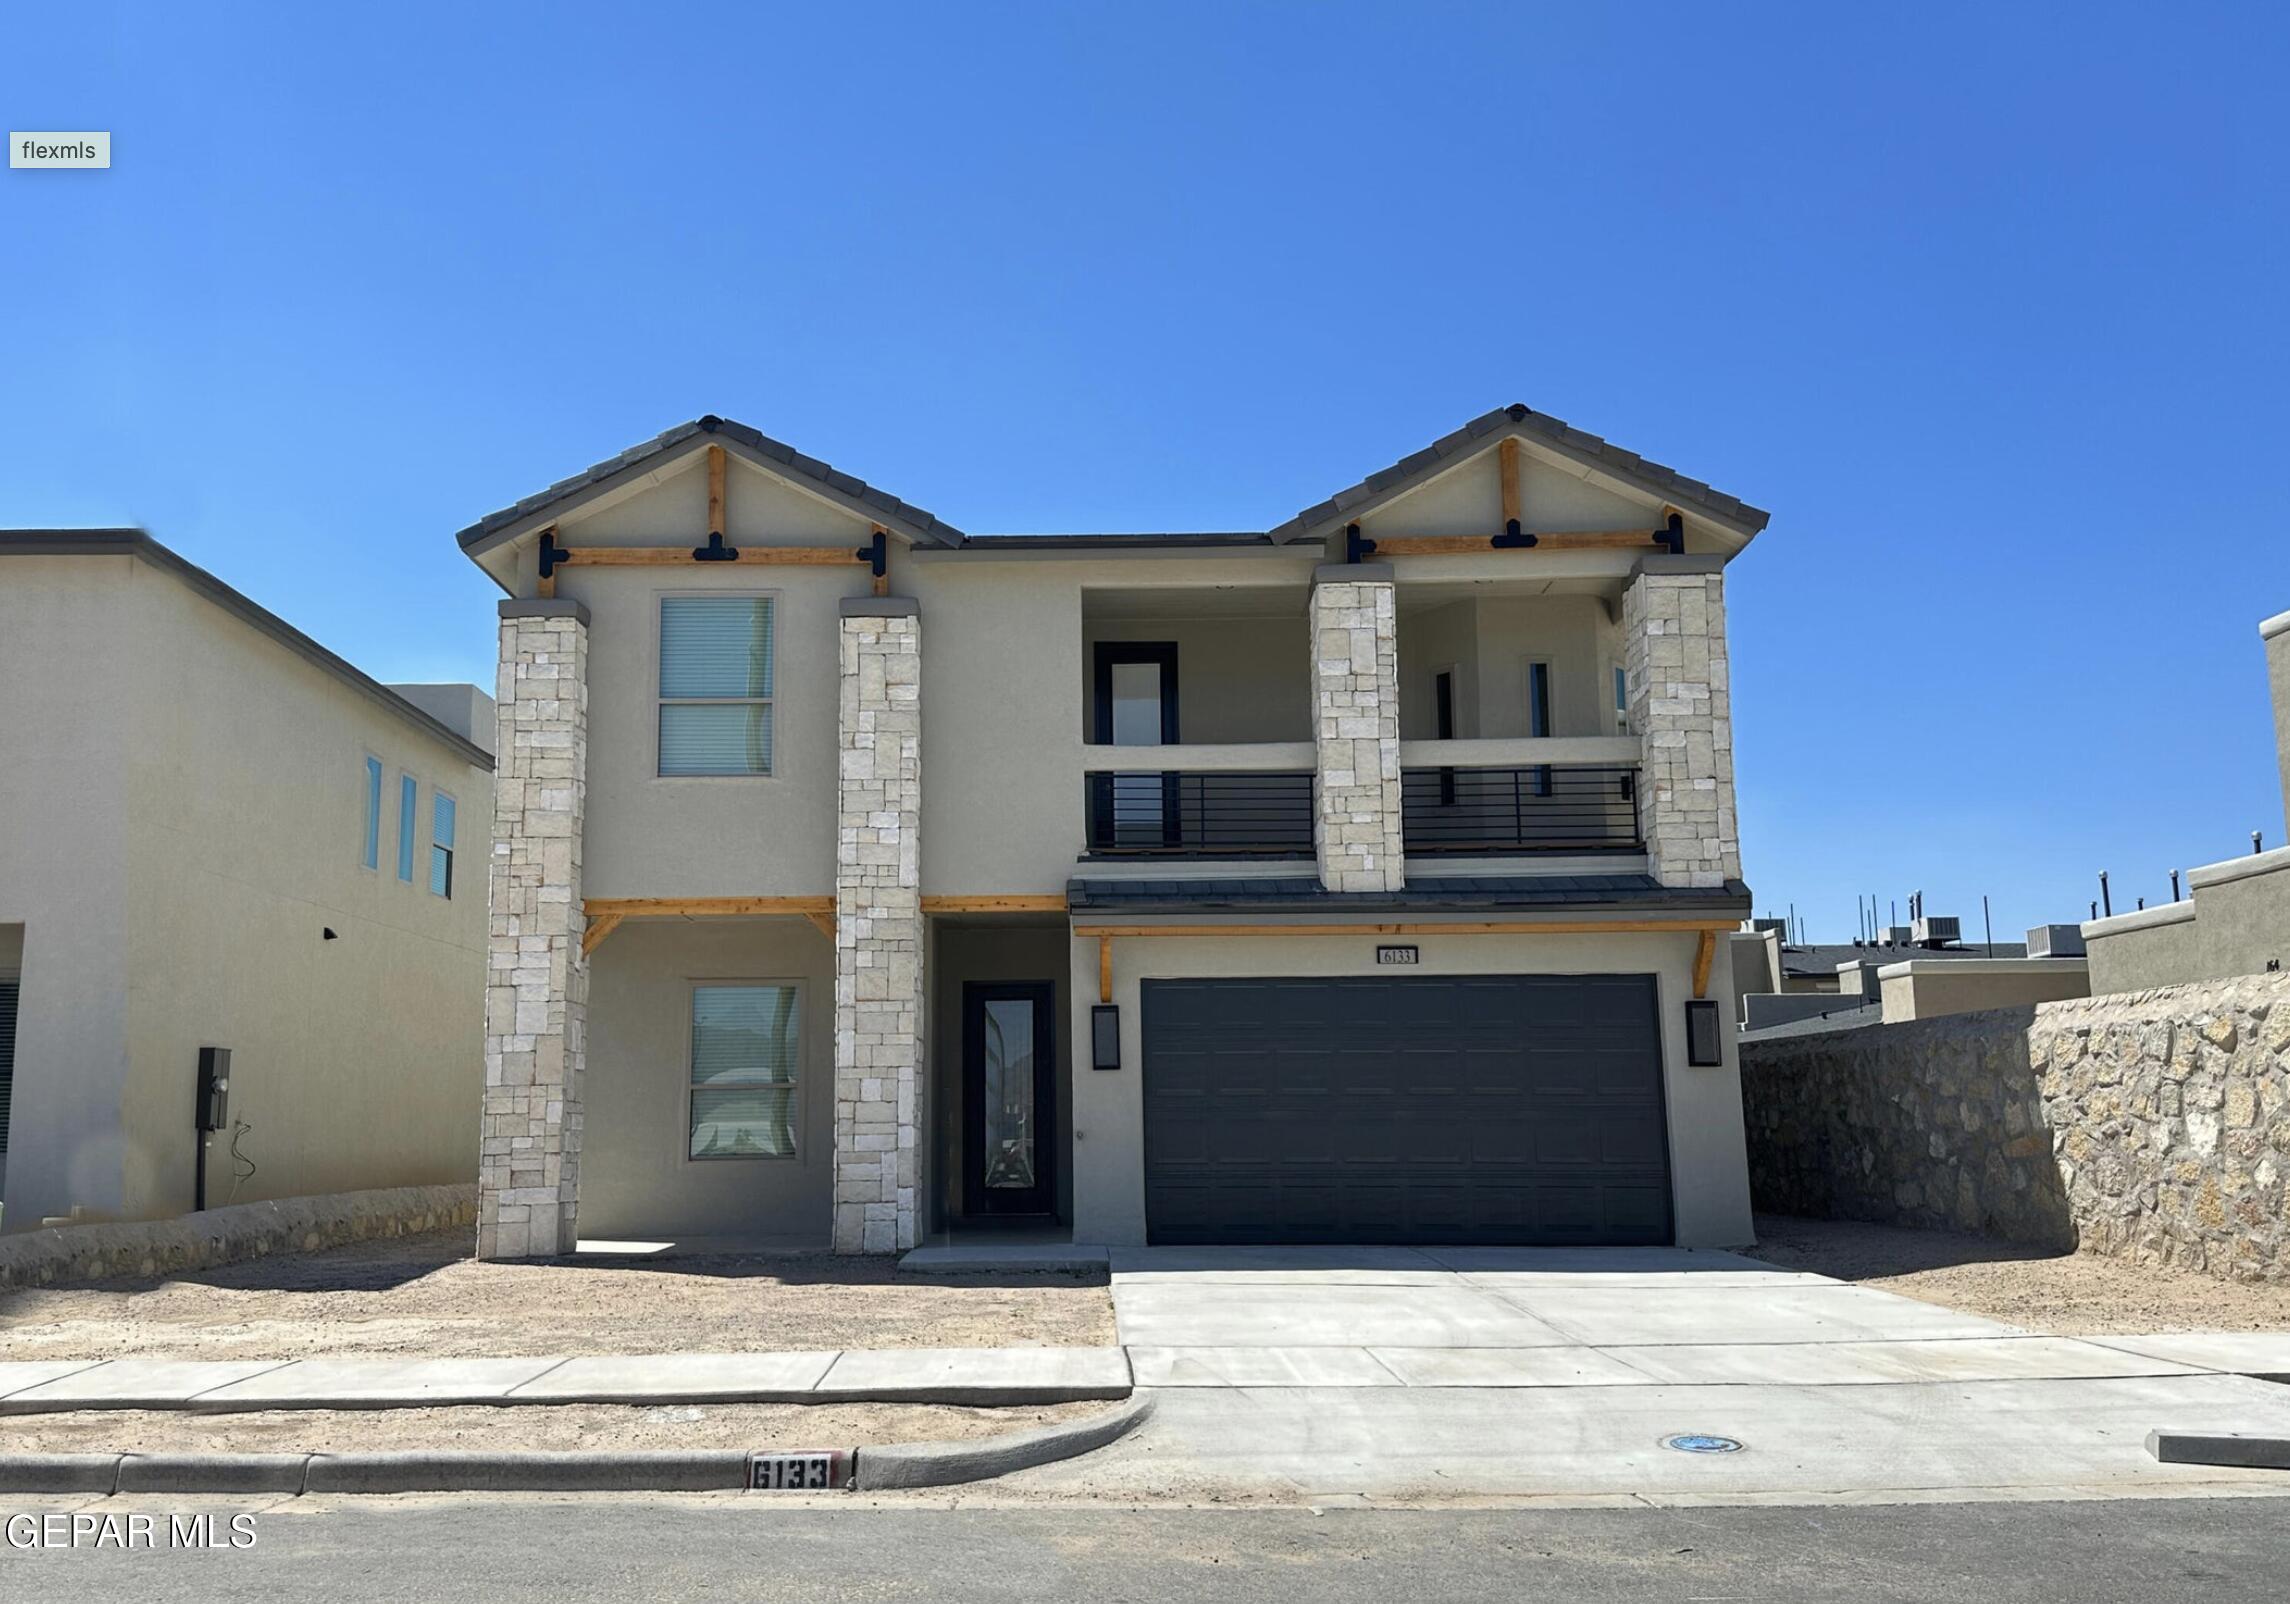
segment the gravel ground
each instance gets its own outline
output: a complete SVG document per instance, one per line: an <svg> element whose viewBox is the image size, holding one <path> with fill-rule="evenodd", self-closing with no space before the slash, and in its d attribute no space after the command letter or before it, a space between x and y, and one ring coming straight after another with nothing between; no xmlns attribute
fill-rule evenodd
<svg viewBox="0 0 2290 1604"><path fill-rule="evenodd" d="M2094 1254L2054 1252L1967 1234L1914 1230L1851 1222L1758 1216L1756 1256L1783 1268L1811 1271L2045 1332L2064 1335L2216 1330L2290 1330L2290 1283L2243 1284L2178 1269L2145 1266Z"/></svg>
<svg viewBox="0 0 2290 1604"><path fill-rule="evenodd" d="M128 1278L69 1288L0 1290L0 1359L158 1356L211 1359L299 1358L318 1354L459 1357L922 1347L1098 1346L1117 1340L1105 1278L1049 1274L919 1277L899 1275L891 1262L818 1255L727 1255L657 1260L638 1265L482 1263L472 1258L473 1233L458 1231L362 1243L229 1266L177 1278Z"/></svg>
<svg viewBox="0 0 2290 1604"><path fill-rule="evenodd" d="M517 1406L206 1414L157 1411L98 1411L0 1417L0 1455L42 1452L227 1452L556 1451L846 1448L895 1442L961 1440L1025 1430L1106 1411L1104 1402L1001 1408L884 1404L827 1405Z"/></svg>

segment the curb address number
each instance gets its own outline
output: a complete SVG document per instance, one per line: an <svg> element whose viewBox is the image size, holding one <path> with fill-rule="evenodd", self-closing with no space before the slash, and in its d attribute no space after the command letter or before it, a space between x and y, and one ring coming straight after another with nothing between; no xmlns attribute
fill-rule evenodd
<svg viewBox="0 0 2290 1604"><path fill-rule="evenodd" d="M852 1483L853 1451L834 1451L749 1454L748 1489L759 1491L848 1491Z"/></svg>

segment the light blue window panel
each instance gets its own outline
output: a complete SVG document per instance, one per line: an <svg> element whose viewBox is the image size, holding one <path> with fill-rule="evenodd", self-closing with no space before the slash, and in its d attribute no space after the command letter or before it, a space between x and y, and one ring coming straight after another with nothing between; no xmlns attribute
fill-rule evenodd
<svg viewBox="0 0 2290 1604"><path fill-rule="evenodd" d="M679 596L662 599L658 772L664 776L768 775L772 772L774 604L768 597Z"/></svg>
<svg viewBox="0 0 2290 1604"><path fill-rule="evenodd" d="M448 898L452 896L455 848L456 806L455 799L439 790L433 794L433 823L429 889L434 894Z"/></svg>
<svg viewBox="0 0 2290 1604"><path fill-rule="evenodd" d="M373 869L378 867L382 800L383 766L379 759L368 756L365 761L365 793L362 861L364 868Z"/></svg>
<svg viewBox="0 0 2290 1604"><path fill-rule="evenodd" d="M801 1046L799 992L792 985L702 985L693 988L688 1153L692 1159L794 1156L796 1149L796 1096Z"/></svg>
<svg viewBox="0 0 2290 1604"><path fill-rule="evenodd" d="M1626 670L1617 666L1613 671L1614 711L1616 734L1628 734L1629 708Z"/></svg>
<svg viewBox="0 0 2290 1604"><path fill-rule="evenodd" d="M416 780L409 775L401 775L398 827L398 854L397 873L400 880L411 884L414 878L415 832L418 786Z"/></svg>

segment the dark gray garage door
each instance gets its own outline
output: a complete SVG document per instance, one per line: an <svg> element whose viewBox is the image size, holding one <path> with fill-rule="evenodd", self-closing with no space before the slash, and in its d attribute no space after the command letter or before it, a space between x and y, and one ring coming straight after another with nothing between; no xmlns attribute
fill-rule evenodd
<svg viewBox="0 0 2290 1604"><path fill-rule="evenodd" d="M1144 1143L1149 1237L1154 1242L1647 1244L1671 1241L1672 1225L1655 988L1652 976L1393 977L1389 978L1146 981L1142 988Z"/></svg>

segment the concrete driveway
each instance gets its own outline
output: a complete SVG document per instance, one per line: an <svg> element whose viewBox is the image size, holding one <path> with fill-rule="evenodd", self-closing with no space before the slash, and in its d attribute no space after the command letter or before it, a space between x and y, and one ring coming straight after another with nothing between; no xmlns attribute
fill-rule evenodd
<svg viewBox="0 0 2290 1604"><path fill-rule="evenodd" d="M1160 1395L1154 1422L1113 1450L1024 1476L1039 1489L1146 1496L1800 1498L2250 1490L2254 1481L2290 1492L2290 1478L2155 1464L2143 1447L2148 1429L2290 1433L2290 1390L2185 1357L2047 1335L1729 1253L1689 1250L1210 1248L1110 1250L1115 1317L1138 1383ZM1686 1433L1734 1438L1739 1451L1695 1455L1663 1445Z"/></svg>

